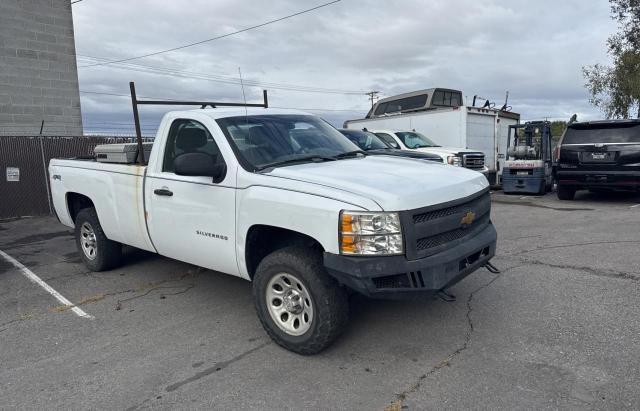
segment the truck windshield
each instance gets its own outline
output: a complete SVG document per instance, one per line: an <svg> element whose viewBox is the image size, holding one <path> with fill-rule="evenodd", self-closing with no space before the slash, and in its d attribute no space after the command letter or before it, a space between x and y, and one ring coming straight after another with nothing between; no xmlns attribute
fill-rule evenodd
<svg viewBox="0 0 640 411"><path fill-rule="evenodd" d="M335 160L349 157L350 154L357 155L361 150L338 131L320 118L308 115L252 115L223 118L216 120L230 142L244 167L255 171L270 167L307 162Z"/></svg>
<svg viewBox="0 0 640 411"><path fill-rule="evenodd" d="M348 139L359 147L363 150L369 150L387 149L391 148L376 135L370 132L354 130L340 130L341 133L345 135Z"/></svg>
<svg viewBox="0 0 640 411"><path fill-rule="evenodd" d="M420 133L414 132L396 132L396 134L406 146L411 149L433 147L440 147L428 138Z"/></svg>
<svg viewBox="0 0 640 411"><path fill-rule="evenodd" d="M640 143L640 123L611 123L609 124L601 124L579 125L572 126L568 128L561 144L588 144L601 143L605 144L618 143Z"/></svg>

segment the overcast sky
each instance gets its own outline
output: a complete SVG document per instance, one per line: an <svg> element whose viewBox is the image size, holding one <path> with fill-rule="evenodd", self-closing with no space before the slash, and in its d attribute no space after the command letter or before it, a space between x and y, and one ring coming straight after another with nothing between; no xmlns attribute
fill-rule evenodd
<svg viewBox="0 0 640 411"><path fill-rule="evenodd" d="M73 5L73 12L81 91L128 94L128 81L135 80L139 95L150 97L242 101L241 85L235 84L240 66L244 80L276 84L280 87L301 86L340 91L335 93L303 92L268 87L271 106L324 110L315 112L339 127L345 119L361 118L371 106L366 95L353 93L380 89L382 97L432 87L460 89L470 100L476 94L502 105L506 90L510 91L510 105L526 119L567 119L576 112L581 120L599 117L599 113L589 105L581 70L584 65L609 62L605 50L606 39L615 29L606 0L481 0L345 0L318 10L236 35L177 51L131 61L136 70L124 69L123 64L85 67L98 61L86 57L113 59L126 58L191 43L238 30L310 8L329 0L288 0L254 1L244 0L85 0ZM132 120L130 101L125 97L81 93L83 118L87 132L103 129L129 131ZM140 115L146 133L151 133L165 108L144 107ZM262 87L244 87L248 100L260 101ZM180 77L157 73L157 68L191 72Z"/></svg>

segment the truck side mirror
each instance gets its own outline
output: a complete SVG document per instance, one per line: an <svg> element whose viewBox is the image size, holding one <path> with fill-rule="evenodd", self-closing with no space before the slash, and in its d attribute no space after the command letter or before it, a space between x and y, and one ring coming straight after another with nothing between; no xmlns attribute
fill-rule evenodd
<svg viewBox="0 0 640 411"><path fill-rule="evenodd" d="M176 175L193 176L199 176L212 177L214 183L217 183L223 180L226 173L226 164L222 161L216 162L213 155L199 152L194 153L186 153L178 155L174 161L174 171Z"/></svg>

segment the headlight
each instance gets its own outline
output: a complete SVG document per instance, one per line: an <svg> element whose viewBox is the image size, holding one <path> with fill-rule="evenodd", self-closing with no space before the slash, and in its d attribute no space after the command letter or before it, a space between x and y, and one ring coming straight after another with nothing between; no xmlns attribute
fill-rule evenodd
<svg viewBox="0 0 640 411"><path fill-rule="evenodd" d="M354 255L398 255L404 253L402 233L399 214L394 212L390 213L386 212L367 212L341 211L340 216L339 239L341 254Z"/></svg>
<svg viewBox="0 0 640 411"><path fill-rule="evenodd" d="M447 161L449 165L458 166L462 166L462 158L458 156L448 156L447 159Z"/></svg>

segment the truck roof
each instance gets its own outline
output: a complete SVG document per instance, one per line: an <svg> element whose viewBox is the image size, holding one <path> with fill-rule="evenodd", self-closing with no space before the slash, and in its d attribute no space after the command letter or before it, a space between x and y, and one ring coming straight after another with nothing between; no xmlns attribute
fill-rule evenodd
<svg viewBox="0 0 640 411"><path fill-rule="evenodd" d="M640 119L610 119L608 120L600 120L580 122L575 122L567 126L570 128L580 129L583 128L588 128L591 126L597 127L608 126L613 126L617 125L621 126L626 125L633 125L640 124Z"/></svg>
<svg viewBox="0 0 640 411"><path fill-rule="evenodd" d="M384 98L377 102L382 103L399 99L425 94L431 94L437 90L448 91L453 91L460 92L456 90L444 88L437 88L433 87L435 88L430 88L413 91L400 94Z"/></svg>
<svg viewBox="0 0 640 411"><path fill-rule="evenodd" d="M174 114L187 116L194 113L203 114L215 119L231 117L243 116L247 115L251 116L260 115L285 115L289 114L298 115L311 115L311 114L303 111L292 109L271 108L241 107L222 107L220 108L210 108L189 110L171 111Z"/></svg>

